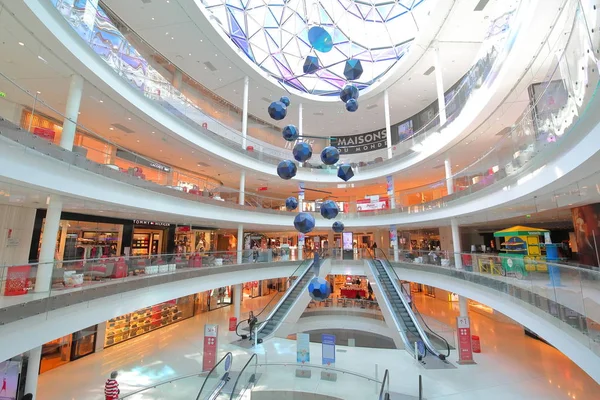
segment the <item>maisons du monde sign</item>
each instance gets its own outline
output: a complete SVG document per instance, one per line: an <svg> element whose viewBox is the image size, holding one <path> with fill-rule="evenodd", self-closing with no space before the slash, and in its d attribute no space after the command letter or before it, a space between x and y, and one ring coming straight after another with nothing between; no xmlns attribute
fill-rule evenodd
<svg viewBox="0 0 600 400"><path fill-rule="evenodd" d="M347 136L338 136L331 139L334 139L333 144L339 149L341 154L351 154L368 152L387 148L387 141L386 128L377 131Z"/></svg>

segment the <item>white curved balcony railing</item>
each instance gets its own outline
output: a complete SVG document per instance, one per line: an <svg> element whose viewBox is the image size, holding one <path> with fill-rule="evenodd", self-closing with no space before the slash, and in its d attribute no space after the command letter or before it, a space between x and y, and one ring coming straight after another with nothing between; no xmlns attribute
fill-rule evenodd
<svg viewBox="0 0 600 400"><path fill-rule="evenodd" d="M86 8L68 6L64 2L53 1L55 5L79 36L121 76L131 85L172 114L183 120L193 127L230 148L252 157L273 164L291 156L289 150L253 137L242 138L238 128L241 118L237 109L230 105L224 104L182 71L177 70L189 84L185 94L174 88L165 76L171 76L177 68L109 11L110 18L101 10L97 10L94 21L85 22L82 16L95 8L93 2L86 2ZM499 37L492 35L484 46L483 56L465 76L459 86L448 93L449 100L446 109L449 121L453 121L466 109L473 113L472 108L466 108L467 103L483 88L491 87L513 46L523 21L515 10L508 19L516 23ZM390 163L415 157L415 148L439 140L439 119L437 113L416 132L407 134L402 143L396 145L392 159L384 161L387 150L369 154L373 161L356 163L356 174L382 163ZM281 140L278 129L255 118L250 121L263 126L266 134L261 134L261 138L271 142L275 138ZM329 175L335 173L335 169L325 168L304 163L303 167L310 169L312 173ZM116 36L115 43L100 40L104 31ZM445 140L460 133L460 129L453 133L446 131ZM206 114L216 109L212 117ZM245 142L252 150L241 146ZM118 26L123 33L118 32L114 25ZM227 126L221 122L227 120ZM137 67L132 69L132 62Z"/></svg>
<svg viewBox="0 0 600 400"><path fill-rule="evenodd" d="M538 84L540 94L536 102L530 105L508 132L504 134L498 144L449 180L441 180L420 187L394 192L395 209L386 208L368 213L360 213L361 203L357 198L340 198L342 218L349 219L370 215L396 213L414 213L439 209L498 183L523 179L561 151L570 143L565 139L584 115L591 116L587 111L599 81L594 52L589 49L598 49L597 36L591 37L588 32L587 15L576 5L565 11L576 15L567 30L570 35L560 35L541 62L546 62L546 58L556 58L551 70L541 85L533 70L529 80L522 80L510 97L517 98L525 93L532 84ZM85 169L147 189L184 198L244 209L279 213L289 215L284 209L284 199L268 197L245 192L245 205L237 205L240 194L237 190L223 187L213 188L218 195L207 193L202 190L205 186L199 181L186 193L166 183L172 180L172 172L156 172L159 178L152 182L131 174L121 174L97 161L109 159L117 145L106 141L92 131L80 125L79 130L106 144L106 151L88 148L87 158L68 152L44 141L11 129L4 130L3 135L24 145ZM23 96L27 96L32 105L39 112L64 117L52 107L4 76L4 87L10 87ZM492 115L486 123L488 130L493 128L496 115ZM159 162L135 154L146 165ZM306 211L318 211L318 204L306 202L311 208ZM448 194L448 187L453 188L454 194Z"/></svg>

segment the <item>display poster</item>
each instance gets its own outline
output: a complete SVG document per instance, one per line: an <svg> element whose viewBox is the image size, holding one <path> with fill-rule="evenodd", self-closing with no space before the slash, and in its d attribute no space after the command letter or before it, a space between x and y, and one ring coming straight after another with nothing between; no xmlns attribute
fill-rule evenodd
<svg viewBox="0 0 600 400"><path fill-rule="evenodd" d="M322 365L335 366L335 354L336 336L329 334L322 334Z"/></svg>
<svg viewBox="0 0 600 400"><path fill-rule="evenodd" d="M409 119L396 125L397 135L397 141L400 142L404 141L410 138L414 135L413 124L413 123L412 119ZM392 128L393 132L394 128Z"/></svg>
<svg viewBox="0 0 600 400"><path fill-rule="evenodd" d="M394 184L393 177L391 176L386 176L387 186L387 192L388 196L392 196L394 191Z"/></svg>
<svg viewBox="0 0 600 400"><path fill-rule="evenodd" d="M459 356L459 363L472 363L473 361L470 325L470 321L468 317L459 316L457 319Z"/></svg>
<svg viewBox="0 0 600 400"><path fill-rule="evenodd" d="M5 400L17 400L17 395L19 379L19 375L21 370L21 363L17 361L9 361L11 360L0 363L0 374L2 374L2 377L0 381L0 399Z"/></svg>
<svg viewBox="0 0 600 400"><path fill-rule="evenodd" d="M600 205L599 203L572 208L572 217L575 237L576 239L578 258L580 264L591 266L600 266L600 254L598 245L600 244Z"/></svg>
<svg viewBox="0 0 600 400"><path fill-rule="evenodd" d="M7 268L6 277L4 296L14 296L27 294L28 281L30 274L31 266L27 265L23 266L15 266Z"/></svg>
<svg viewBox="0 0 600 400"><path fill-rule="evenodd" d="M365 199L358 199L356 205L358 212L370 212L388 209L389 207L389 198L377 196L373 196L373 197Z"/></svg>
<svg viewBox="0 0 600 400"><path fill-rule="evenodd" d="M297 363L304 364L310 362L310 335L306 333L297 333L296 343L297 347Z"/></svg>
<svg viewBox="0 0 600 400"><path fill-rule="evenodd" d="M304 182L299 182L298 185L298 200L299 202L303 202L305 197L305 191Z"/></svg>
<svg viewBox="0 0 600 400"><path fill-rule="evenodd" d="M343 246L343 250L353 250L353 236L352 232L343 232L342 234Z"/></svg>
<svg viewBox="0 0 600 400"><path fill-rule="evenodd" d="M202 371L210 371L214 367L216 363L218 339L218 325L212 324L205 324L204 329L204 341L203 352L202 367Z"/></svg>
<svg viewBox="0 0 600 400"><path fill-rule="evenodd" d="M390 225L389 231L390 241L391 244L394 248L397 244L397 230L396 225Z"/></svg>
<svg viewBox="0 0 600 400"><path fill-rule="evenodd" d="M303 233L299 233L298 236L298 245L299 247L303 247L305 244L305 235Z"/></svg>

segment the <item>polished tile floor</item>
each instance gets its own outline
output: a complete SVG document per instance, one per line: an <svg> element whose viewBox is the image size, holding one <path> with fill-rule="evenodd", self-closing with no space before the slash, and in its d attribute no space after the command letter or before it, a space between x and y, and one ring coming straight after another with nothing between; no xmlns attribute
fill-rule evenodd
<svg viewBox="0 0 600 400"><path fill-rule="evenodd" d="M480 334L483 352L476 355L477 366L461 366L453 370L425 370L418 367L405 351L346 347L339 346L336 355L336 367L374 378L377 370L380 380L386 368L390 370L391 390L416 397L418 375L422 374L426 399L458 400L535 399L551 400L556 399L591 400L600 398L600 386L562 354L550 346L525 336L521 327L513 323L499 322L482 314L471 311L474 334ZM110 371L119 369L121 390L124 394L146 386L178 376L198 372L201 367L203 324L218 323L220 327L219 338L219 352L233 351L234 357L234 370L250 358L251 352L229 344L236 337L226 329L229 316L233 313L233 307L226 307L190 319L104 350L41 375L38 390L38 400L73 399L102 399L103 384ZM321 381L318 370L313 371L312 379L294 379L295 342L284 339L271 339L256 349L260 363L279 364L259 368L263 374L258 383L259 389L296 389L337 396L346 399L376 398L376 384L361 378L340 378L337 383ZM444 323L454 325L458 305L418 295L414 299L422 314L432 316ZM198 383L188 379L172 385L168 397L158 392L135 396L130 399L189 399ZM244 300L243 311L260 309L270 299L259 298ZM321 350L319 344L311 344L312 364L319 365ZM450 358L454 362L457 356L453 353Z"/></svg>

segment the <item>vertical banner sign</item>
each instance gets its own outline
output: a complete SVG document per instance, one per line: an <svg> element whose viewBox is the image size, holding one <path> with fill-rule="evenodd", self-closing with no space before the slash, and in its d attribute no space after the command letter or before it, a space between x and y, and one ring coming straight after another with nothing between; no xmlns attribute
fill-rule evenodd
<svg viewBox="0 0 600 400"><path fill-rule="evenodd" d="M299 233L298 236L298 247L303 247L305 243L305 235L303 233Z"/></svg>
<svg viewBox="0 0 600 400"><path fill-rule="evenodd" d="M215 366L217 353L218 331L218 325L210 324L205 324L204 329L204 341L203 354L202 371L209 371Z"/></svg>
<svg viewBox="0 0 600 400"><path fill-rule="evenodd" d="M459 359L458 363L469 364L474 362L472 352L471 336L470 325L470 321L468 317L459 316L461 317L457 317L458 338L459 350Z"/></svg>
<svg viewBox="0 0 600 400"><path fill-rule="evenodd" d="M390 225L389 231L390 243L391 247L395 247L397 244L397 232L396 225Z"/></svg>
<svg viewBox="0 0 600 400"><path fill-rule="evenodd" d="M335 352L336 336L329 334L322 334L322 365L330 366L335 367Z"/></svg>
<svg viewBox="0 0 600 400"><path fill-rule="evenodd" d="M394 187L393 178L392 176L388 176L386 177L387 181L387 195L391 197L392 195L393 197Z"/></svg>
<svg viewBox="0 0 600 400"><path fill-rule="evenodd" d="M299 182L298 187L298 201L300 208L300 210L298 211L303 212L304 210L304 205L305 191L304 182Z"/></svg>
<svg viewBox="0 0 600 400"><path fill-rule="evenodd" d="M297 363L301 364L310 363L310 335L305 333L297 333L296 346L297 344Z"/></svg>

